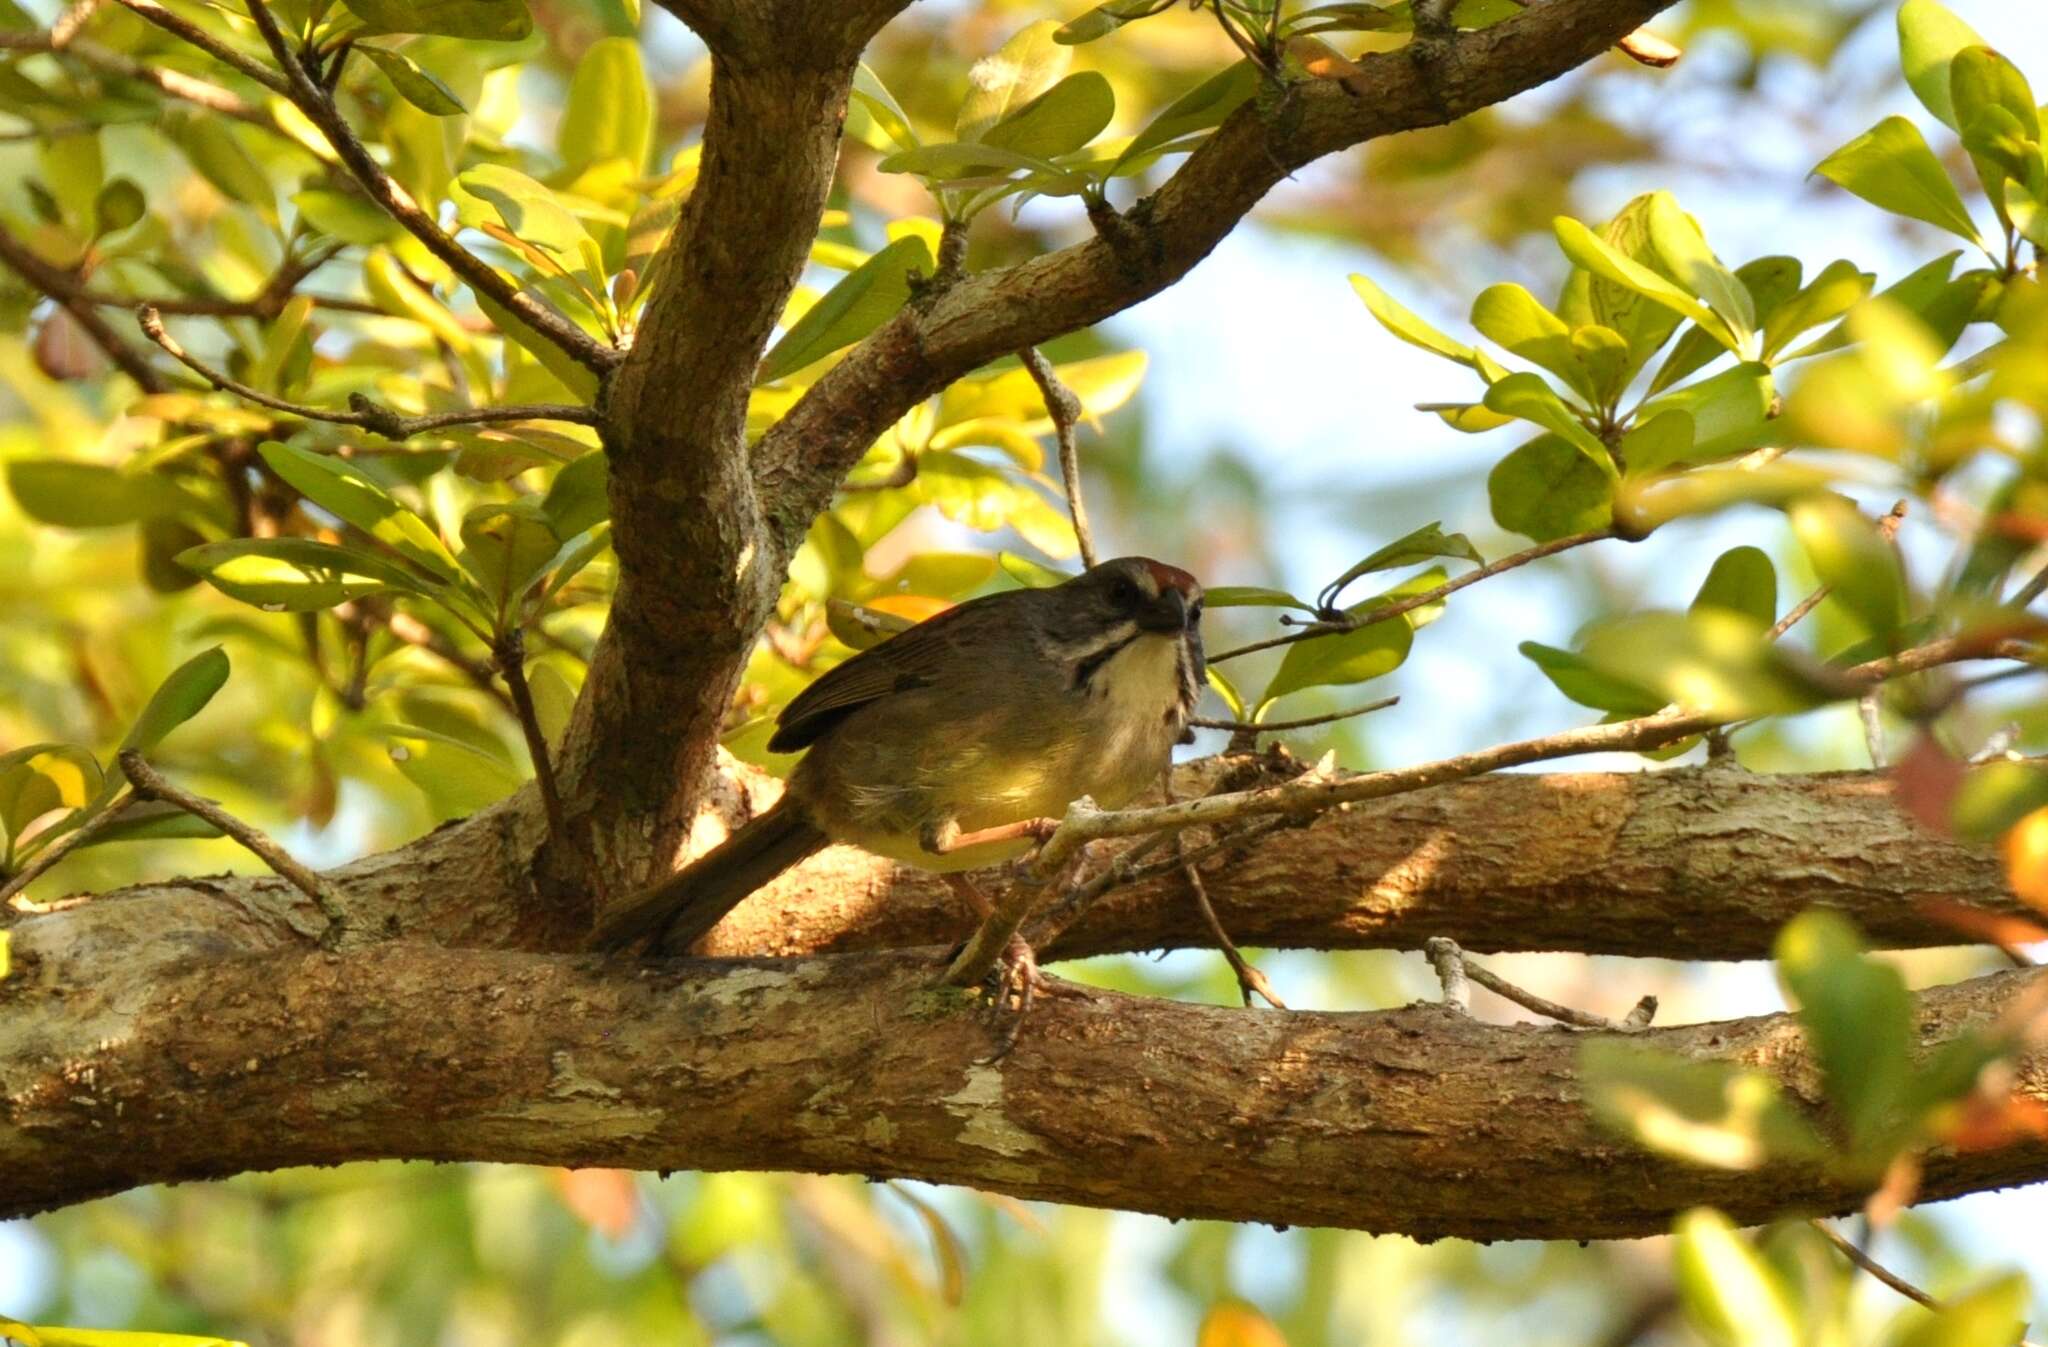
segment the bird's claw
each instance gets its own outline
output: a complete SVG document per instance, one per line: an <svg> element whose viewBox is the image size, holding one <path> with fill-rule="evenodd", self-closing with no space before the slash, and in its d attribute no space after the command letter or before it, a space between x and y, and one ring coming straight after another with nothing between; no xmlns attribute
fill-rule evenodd
<svg viewBox="0 0 2048 1347"><path fill-rule="evenodd" d="M983 985L988 994L991 1013L1000 1023L997 1046L985 1062L1000 1061L1014 1048L1025 1017L1039 994L1051 990L1051 979L1038 969L1034 952L1021 936L1013 935Z"/></svg>

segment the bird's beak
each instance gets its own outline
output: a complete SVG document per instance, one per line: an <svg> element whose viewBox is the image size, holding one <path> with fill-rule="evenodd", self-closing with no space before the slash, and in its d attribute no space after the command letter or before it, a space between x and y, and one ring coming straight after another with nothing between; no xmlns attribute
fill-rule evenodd
<svg viewBox="0 0 2048 1347"><path fill-rule="evenodd" d="M1178 589L1169 587L1163 590L1158 598L1137 621L1142 630L1177 635L1188 627L1188 610L1186 596Z"/></svg>

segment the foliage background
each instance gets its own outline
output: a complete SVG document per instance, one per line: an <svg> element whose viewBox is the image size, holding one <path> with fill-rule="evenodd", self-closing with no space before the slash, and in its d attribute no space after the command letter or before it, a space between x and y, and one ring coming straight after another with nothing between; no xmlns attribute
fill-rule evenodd
<svg viewBox="0 0 2048 1347"><path fill-rule="evenodd" d="M785 1176L618 1176L485 1167L371 1165L140 1192L0 1228L0 1313L35 1322L218 1332L270 1343L922 1342L1149 1343L1261 1344L1503 1340L1545 1343L1693 1341L1668 1304L1668 1257L1658 1245L1433 1244L1328 1231L1272 1231L997 1202L970 1194ZM1488 516L1483 475L1504 444L1456 435L1409 403L1468 395L1443 365L1373 326L1342 277L1364 270L1451 332L1477 289L1501 279L1552 292L1562 266L1546 234L1555 212L1600 220L1640 190L1672 187L1728 258L1789 251L1815 268L1844 253L1892 278L1935 250L1932 232L1873 211L1806 173L1826 153L1889 111L1925 119L1897 79L1887 4L1697 0L1659 26L1689 49L1674 71L1642 72L1615 59L1452 128L1387 140L1304 171L1186 281L1054 355L1144 349L1150 363L1135 401L1083 435L1090 497L1107 554L1139 550L1185 563L1211 583L1280 583L1306 594L1365 549L1429 517L1470 533L1488 555L1507 549ZM1688 598L1701 559L1758 533L1755 515L1676 525L1641 547L1582 551L1464 595L1390 681L1399 710L1289 742L1356 767L1432 757L1557 727L1572 710L1510 645L1523 638L1562 644L1589 614ZM193 642L198 622L234 623L234 606L203 589L169 602L137 584L131 537L37 529L0 498L0 734L58 725L87 742L107 738ZM406 839L448 811L408 783L366 737L324 731L332 700L289 664L242 660L218 707L181 734L190 780L322 865ZM1937 1294L2015 1264L2048 1289L2048 1198L2036 1191L1981 1196L1911 1214L1883 1244L1886 1259ZM1670 1022L1779 1008L1768 969L1521 955L1502 972L1554 998L1615 1012L1655 990ZM891 27L873 61L918 117L946 122L971 58L1026 21L1086 6L988 0L920 6ZM1268 955L1262 963L1294 1007L1367 1008L1432 994L1433 983L1413 955ZM38 374L20 340L0 337L0 458L32 456L100 430L91 402ZM1129 107L1153 103L1223 57L1211 25L1176 16L1089 51ZM615 6L561 0L533 7L548 43L519 79L517 135L548 142L574 55L627 23ZM704 110L701 51L679 25L651 8L643 26L664 145L687 139ZM1744 744L1745 762L1774 769L1864 765L1853 708L1817 712ZM1155 993L1229 1003L1235 988L1219 958L1187 954L1091 963L1080 975ZM976 239L990 259L1072 237L1083 227L1072 201L1039 201L1013 222L991 210ZM1954 6L2028 70L2048 72L2048 33L1991 0ZM73 860L43 895L140 878L141 855L114 847ZM921 188L854 168L852 207L897 214L924 209ZM183 165L139 162L134 147L108 156L166 202L201 200ZM1899 958L1917 986L1976 970L1978 956L1936 951ZM226 843L185 842L181 867L241 869L249 860ZM906 551L987 543L935 520L902 541ZM1898 1302L1866 1280L1854 1290L1872 1333ZM1212 648L1264 631L1236 614L1211 627ZM0 142L0 184L13 184L33 147ZM424 695L446 714L482 714L452 685ZM1794 594L1808 583L1795 547L1772 548ZM434 675L399 658L376 678L413 687ZM1933 555L1909 520L1907 556Z"/></svg>

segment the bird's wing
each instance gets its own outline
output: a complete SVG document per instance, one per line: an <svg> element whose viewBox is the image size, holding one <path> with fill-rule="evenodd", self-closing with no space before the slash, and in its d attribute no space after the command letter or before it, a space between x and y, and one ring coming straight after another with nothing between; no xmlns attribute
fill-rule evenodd
<svg viewBox="0 0 2048 1347"><path fill-rule="evenodd" d="M1015 591L966 602L893 636L834 667L804 689L778 716L776 731L767 746L772 752L792 752L808 746L852 711L890 694L930 685L952 647L987 622L1001 620L1001 602L1025 591Z"/></svg>

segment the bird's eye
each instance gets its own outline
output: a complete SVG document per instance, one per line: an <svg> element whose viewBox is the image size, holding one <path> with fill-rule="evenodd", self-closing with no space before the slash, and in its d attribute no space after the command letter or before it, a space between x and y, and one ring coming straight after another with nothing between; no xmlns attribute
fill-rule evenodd
<svg viewBox="0 0 2048 1347"><path fill-rule="evenodd" d="M1198 597L1188 610L1188 620L1191 625L1200 621L1204 610L1204 600Z"/></svg>
<svg viewBox="0 0 2048 1347"><path fill-rule="evenodd" d="M1118 577L1113 587L1112 596L1120 607L1135 607L1142 602L1142 596L1136 584L1127 577Z"/></svg>

